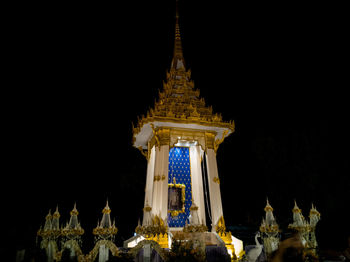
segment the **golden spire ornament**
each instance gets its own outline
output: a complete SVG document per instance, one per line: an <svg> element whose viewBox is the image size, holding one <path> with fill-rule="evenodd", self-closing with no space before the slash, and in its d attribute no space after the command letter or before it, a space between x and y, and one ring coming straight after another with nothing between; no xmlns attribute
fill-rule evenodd
<svg viewBox="0 0 350 262"><path fill-rule="evenodd" d="M115 235L117 234L118 230L115 226L115 222L112 224L110 216L111 210L108 204L108 200L107 199L106 205L102 211L102 217L101 221L97 223L97 227L93 229L93 233L95 236L95 240L99 240L101 239L106 240L110 240L114 241Z"/></svg>
<svg viewBox="0 0 350 262"><path fill-rule="evenodd" d="M79 242L81 237L84 233L84 229L81 226L79 220L78 222L78 217L79 213L77 209L76 210L76 205L75 203L72 211L70 211L70 217L69 221L66 225L62 230L62 235L67 239L72 239L79 240Z"/></svg>

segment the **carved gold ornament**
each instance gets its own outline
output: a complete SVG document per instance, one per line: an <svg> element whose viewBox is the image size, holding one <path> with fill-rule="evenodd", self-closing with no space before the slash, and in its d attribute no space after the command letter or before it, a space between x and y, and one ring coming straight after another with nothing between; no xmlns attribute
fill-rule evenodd
<svg viewBox="0 0 350 262"><path fill-rule="evenodd" d="M214 177L213 180L214 183L220 184L220 179L218 177Z"/></svg>

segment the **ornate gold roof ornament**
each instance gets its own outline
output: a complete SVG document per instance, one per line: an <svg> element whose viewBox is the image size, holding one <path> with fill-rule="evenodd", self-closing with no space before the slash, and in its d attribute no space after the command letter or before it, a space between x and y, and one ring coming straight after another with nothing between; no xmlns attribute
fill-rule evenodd
<svg viewBox="0 0 350 262"><path fill-rule="evenodd" d="M105 207L102 211L103 214L110 214L111 212L111 208L110 210L108 203L108 199Z"/></svg>
<svg viewBox="0 0 350 262"><path fill-rule="evenodd" d="M265 218L263 218L260 228L260 232L265 233L267 237L276 237L277 235L280 231L279 226L277 223L273 214L273 209L268 200L267 198L266 203L266 205L264 209L265 213Z"/></svg>
<svg viewBox="0 0 350 262"><path fill-rule="evenodd" d="M60 214L58 210L58 206L56 206L56 209L52 217L52 234L53 238L57 239L61 234L61 230L59 222Z"/></svg>
<svg viewBox="0 0 350 262"><path fill-rule="evenodd" d="M53 219L57 219L60 218L60 214L58 210L58 206L56 206L56 209L52 217Z"/></svg>
<svg viewBox="0 0 350 262"><path fill-rule="evenodd" d="M316 249L318 245L316 240L315 229L317 224L320 219L320 214L314 206L313 203L309 215L310 220L308 222L302 214L302 210L300 209L295 200L294 206L292 210L293 214L293 223L289 224L288 227L289 228L299 232L302 242L306 248L307 252L304 252L304 257L308 253L312 254L313 256L317 256Z"/></svg>
<svg viewBox="0 0 350 262"><path fill-rule="evenodd" d="M76 208L76 203L74 203L74 205L73 209L70 213L71 216L78 216L79 214L78 210Z"/></svg>
<svg viewBox="0 0 350 262"><path fill-rule="evenodd" d="M273 214L273 209L268 200L267 198L266 201L266 205L264 209L265 213L265 218L263 218L262 222L259 229L262 238L265 251L266 254L268 258L269 258L272 253L278 248L280 237L280 231L279 226L276 221Z"/></svg>
<svg viewBox="0 0 350 262"><path fill-rule="evenodd" d="M273 209L268 200L268 197L267 199L267 203L265 208L264 209L265 212L273 212Z"/></svg>
<svg viewBox="0 0 350 262"><path fill-rule="evenodd" d="M233 121L224 122L220 114L213 113L212 107L206 106L204 99L199 97L200 93L194 86L194 82L191 79L191 71L186 69L185 60L183 54L178 10L177 8L176 14L174 48L173 56L170 68L166 75L166 79L163 83L163 89L159 93L159 98L155 102L153 108L149 109L147 114L138 118L137 125L133 126L133 145L141 151L146 156L140 147L144 150L148 147L148 143L153 137L157 140L152 145L158 146L163 142L158 141L155 131L160 127L165 127L173 129L188 128L199 130L204 134L206 132L212 132L216 133L216 150L225 137L234 132L235 127ZM170 140L168 139L162 141L168 144ZM225 135L222 134L226 130Z"/></svg>
<svg viewBox="0 0 350 262"><path fill-rule="evenodd" d="M314 251L312 252L316 254L316 249L318 246L317 240L316 239L316 235L315 233L317 224L319 221L321 216L320 212L318 212L316 208L312 203L312 207L309 214L310 222L309 221L310 229L310 234L308 244L309 242L309 247Z"/></svg>
<svg viewBox="0 0 350 262"><path fill-rule="evenodd" d="M216 226L216 231L219 235L221 234L225 234L226 230L225 222L223 216L221 216L218 221L217 225Z"/></svg>
<svg viewBox="0 0 350 262"><path fill-rule="evenodd" d="M178 4L177 2L176 9L176 14L175 33L174 52L173 57L172 68L181 69L185 69L184 65L184 61L182 48L181 37L179 22L179 15ZM182 62L182 68L181 66L180 62Z"/></svg>
<svg viewBox="0 0 350 262"><path fill-rule="evenodd" d="M301 213L302 212L300 208L298 206L296 202L296 199L294 202L294 206L292 210L293 213Z"/></svg>
<svg viewBox="0 0 350 262"><path fill-rule="evenodd" d="M62 230L62 236L63 236L68 240L72 239L77 240L80 244L81 238L81 237L84 233L84 229L81 226L77 216L80 214L76 208L76 203L75 203L73 208L74 209L70 211L70 217L69 221L66 225Z"/></svg>
<svg viewBox="0 0 350 262"><path fill-rule="evenodd" d="M45 218L45 223L43 229L41 226L37 233L37 235L45 239L50 237L52 233L52 219L51 208Z"/></svg>
<svg viewBox="0 0 350 262"><path fill-rule="evenodd" d="M45 223L43 229L41 226L40 228L37 232L37 236L41 236L43 240L55 240L59 237L61 236L61 231L59 223L60 214L58 210L58 205L53 215L51 213L51 208L45 218Z"/></svg>
<svg viewBox="0 0 350 262"><path fill-rule="evenodd" d="M310 211L309 216L310 218L314 216L320 218L321 215L319 211L318 212L316 208L313 204L312 202L312 207Z"/></svg>
<svg viewBox="0 0 350 262"><path fill-rule="evenodd" d="M309 223L307 222L302 214L302 211L298 206L295 200L294 202L294 206L292 210L293 214L293 223L289 224L288 227L288 228L293 229L303 234L309 231L310 230Z"/></svg>
<svg viewBox="0 0 350 262"><path fill-rule="evenodd" d="M111 211L111 208L110 210L108 203L108 199L105 207L102 211L103 215L101 220L102 221L97 223L97 227L93 229L93 233L95 236L95 241L101 240L110 240L114 241L115 235L117 234L118 230L115 225L115 221L114 220L112 225L110 215Z"/></svg>

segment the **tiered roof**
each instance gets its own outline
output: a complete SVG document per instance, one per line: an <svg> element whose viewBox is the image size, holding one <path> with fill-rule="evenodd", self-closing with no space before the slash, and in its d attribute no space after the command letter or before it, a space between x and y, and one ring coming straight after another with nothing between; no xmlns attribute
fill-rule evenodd
<svg viewBox="0 0 350 262"><path fill-rule="evenodd" d="M191 71L186 69L182 48L181 37L179 23L178 11L176 15L175 33L174 52L170 70L167 72L166 79L163 83L163 89L159 94L159 98L155 103L154 108L149 109L146 116L142 116L139 120L136 127L133 128L134 142L134 146L137 147L145 143L136 142L138 134L146 131L141 129L148 123L161 122L198 125L202 126L219 127L224 128L229 130L228 134L234 132L234 122L232 121L227 122L223 121L221 114L213 113L212 107L206 106L204 99L199 97L200 93L198 89L195 89L193 80L191 78Z"/></svg>

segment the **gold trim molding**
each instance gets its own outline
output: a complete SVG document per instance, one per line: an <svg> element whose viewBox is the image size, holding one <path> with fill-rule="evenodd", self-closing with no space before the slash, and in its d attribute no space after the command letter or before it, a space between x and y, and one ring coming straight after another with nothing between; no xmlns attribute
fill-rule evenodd
<svg viewBox="0 0 350 262"><path fill-rule="evenodd" d="M171 148L175 147L176 144L182 141L193 143L197 145L201 146L202 150L206 151L208 149L214 149L216 154L219 146L224 140L228 135L228 130L223 131L221 139L216 139L217 133L216 131L209 131L194 129L179 128L159 127L155 128L153 124L151 124L152 131L153 135L149 141L146 150L139 146L138 148L142 154L149 161L151 149L155 146L160 149L160 146L167 145Z"/></svg>

